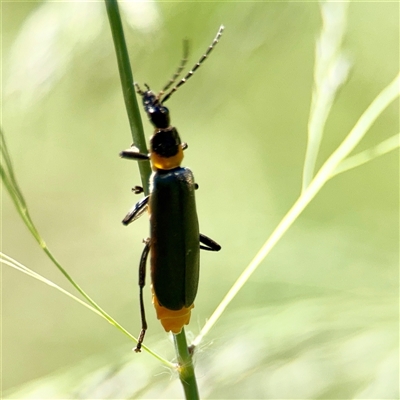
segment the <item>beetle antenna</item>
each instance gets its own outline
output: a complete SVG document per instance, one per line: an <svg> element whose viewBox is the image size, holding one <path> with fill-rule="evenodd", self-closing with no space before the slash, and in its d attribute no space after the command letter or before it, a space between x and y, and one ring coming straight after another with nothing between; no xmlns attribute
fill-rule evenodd
<svg viewBox="0 0 400 400"><path fill-rule="evenodd" d="M163 103L167 101L175 91L187 81L194 73L206 59L218 42L224 30L224 26L222 25L221 25L215 38L205 53L194 66L186 75L185 77L181 79L175 87L171 89L161 101L161 103Z"/></svg>
<svg viewBox="0 0 400 400"><path fill-rule="evenodd" d="M173 85L181 73L188 60L189 52L189 40L184 38L183 43L183 56L181 60L180 64L176 71L169 81L163 88L160 92L158 96L159 99L164 93L167 90Z"/></svg>

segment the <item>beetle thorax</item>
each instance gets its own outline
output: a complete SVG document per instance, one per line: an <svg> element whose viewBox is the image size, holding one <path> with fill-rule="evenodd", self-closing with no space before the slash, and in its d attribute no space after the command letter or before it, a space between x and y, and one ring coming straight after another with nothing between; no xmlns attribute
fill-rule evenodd
<svg viewBox="0 0 400 400"><path fill-rule="evenodd" d="M169 170L180 166L183 158L183 152L180 138L177 131L173 126L166 129L157 129L150 140L150 155L153 166L157 169Z"/></svg>

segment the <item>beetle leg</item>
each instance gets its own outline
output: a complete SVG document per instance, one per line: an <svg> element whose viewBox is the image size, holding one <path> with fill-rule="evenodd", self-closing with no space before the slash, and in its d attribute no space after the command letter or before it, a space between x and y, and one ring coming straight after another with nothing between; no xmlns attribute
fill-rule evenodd
<svg viewBox="0 0 400 400"><path fill-rule="evenodd" d="M133 206L126 216L125 217L122 222L125 225L127 225L139 218L146 210L149 199L149 196L146 196Z"/></svg>
<svg viewBox="0 0 400 400"><path fill-rule="evenodd" d="M148 154L140 153L139 149L135 146L133 144L130 148L122 151L119 154L121 158L130 159L138 161L145 160L149 160L150 158Z"/></svg>
<svg viewBox="0 0 400 400"><path fill-rule="evenodd" d="M135 185L137 186L135 186L131 189L135 194L139 194L144 192L144 191L143 187L139 186Z"/></svg>
<svg viewBox="0 0 400 400"><path fill-rule="evenodd" d="M145 311L143 297L143 289L145 285L146 271L146 263L147 259L150 249L150 240L149 238L144 241L145 245L141 256L139 268L139 286L140 308L142 327L138 339L137 345L134 351L137 352L141 352L141 347L147 328L147 324L145 315Z"/></svg>
<svg viewBox="0 0 400 400"><path fill-rule="evenodd" d="M213 240L210 238L200 233L200 243L204 243L204 247L200 244L200 249L206 250L209 251L219 251L221 248L221 246Z"/></svg>

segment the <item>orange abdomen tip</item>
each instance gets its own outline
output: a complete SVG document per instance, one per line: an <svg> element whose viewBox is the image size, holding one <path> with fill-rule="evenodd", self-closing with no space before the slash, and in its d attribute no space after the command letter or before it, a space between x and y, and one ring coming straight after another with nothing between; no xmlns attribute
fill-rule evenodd
<svg viewBox="0 0 400 400"><path fill-rule="evenodd" d="M170 331L175 334L179 334L182 330L183 326L189 324L191 315L191 309L194 308L194 304L188 307L184 307L179 310L170 310L160 305L157 298L153 292L152 300L153 298L153 304L156 310L157 317L160 321L162 325L166 332Z"/></svg>

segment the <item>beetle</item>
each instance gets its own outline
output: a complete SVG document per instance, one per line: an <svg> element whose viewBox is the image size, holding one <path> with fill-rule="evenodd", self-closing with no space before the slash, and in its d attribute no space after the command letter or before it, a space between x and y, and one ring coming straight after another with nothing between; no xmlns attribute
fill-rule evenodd
<svg viewBox="0 0 400 400"><path fill-rule="evenodd" d="M143 298L143 289L145 285L146 262L150 252L151 287L152 298L156 313L165 331L178 334L189 322L198 287L200 249L211 251L219 251L222 247L210 238L200 233L195 202L195 191L198 187L190 168L180 167L187 144L182 142L176 128L171 126L169 109L163 105L178 88L187 81L205 60L218 42L224 30L222 25L214 40L205 53L189 72L164 96L165 91L173 85L186 63L188 51L187 41L184 42L184 56L179 67L168 83L157 95L145 84L146 90L142 90L139 85L135 84L137 93L141 96L144 109L155 130L150 140L150 154L141 153L134 145L120 153L120 157L137 161L150 160L153 172L150 178L150 193L135 204L122 221L124 225L128 225L140 217L147 209L149 213L150 225L150 237L144 241L145 245L141 257L139 267L139 292L142 326L135 351L140 353L147 327ZM136 185L134 191L139 194L144 190Z"/></svg>

